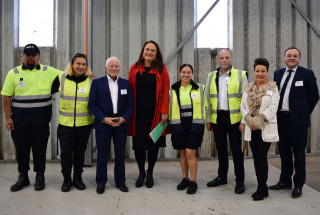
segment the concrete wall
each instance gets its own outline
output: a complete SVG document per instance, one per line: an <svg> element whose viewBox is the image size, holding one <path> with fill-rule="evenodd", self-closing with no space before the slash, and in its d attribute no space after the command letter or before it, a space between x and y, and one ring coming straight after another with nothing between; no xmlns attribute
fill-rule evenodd
<svg viewBox="0 0 320 215"><path fill-rule="evenodd" d="M105 60L111 56L117 56L121 62L120 77L127 78L130 66L137 60L142 44L147 40L153 39L159 43L165 61L194 25L194 0L165 0L161 1L149 0L93 0L90 8L92 13L91 22L92 32L89 46L91 55L88 56L93 71L99 77L103 76ZM301 65L313 69L318 80L320 67L320 47L319 38L288 0L228 0L229 4L229 37L229 46L233 52L233 66L240 69L246 69L249 73L249 79L253 81L253 71L252 67L254 59L258 57L267 57L271 63L269 76L272 80L274 70L284 66L282 59L284 50L288 47L293 45L298 47L302 53ZM41 63L51 65L63 71L73 55L84 50L81 41L83 29L82 18L83 2L76 0L55 0L56 8L54 46L41 48ZM1 83L2 85L8 71L15 66L21 63L22 49L18 47L18 0L0 0L0 21L1 25L0 38L0 52ZM178 80L178 68L183 63L189 63L195 66L195 80L200 83L205 84L208 73L217 67L216 55L219 50L199 49L194 49L194 40L193 36L167 66L172 83ZM0 159L10 160L15 158L15 153L10 134L5 127L5 120L2 110L0 116L0 136L1 140ZM307 152L320 153L320 143L319 104L312 115L312 124ZM49 140L47 155L48 159L55 159L60 157L56 154L57 145L56 130L58 123L58 101L59 95L55 95L53 117L51 124L51 136ZM320 27L320 2L316 0L303 0L296 2L319 29ZM201 157L211 157L217 155L212 134L205 132L203 143L197 154ZM159 156L163 158L177 158L177 153L171 146L170 135L167 135L167 148L162 149ZM134 158L131 148L131 140L129 136L127 147L127 158ZM278 152L274 143L270 151L270 155ZM245 142L244 147L250 152L249 145Z"/></svg>
<svg viewBox="0 0 320 215"><path fill-rule="evenodd" d="M161 47L164 60L170 55L180 42L192 28L194 23L194 0L165 0L161 1L149 0L96 0L89 1L92 15L90 23L92 30L88 53L93 53L88 56L93 71L98 78L105 75L104 69L105 61L109 56L117 56L121 62L121 68L120 77L127 78L130 66L137 60L142 44L148 40L155 40ZM78 0L55 0L56 9L55 24L54 47L41 47L41 63L50 65L59 69L64 70L69 61L76 52L83 52L83 44L81 44L82 32L84 28L82 24L82 18L83 2ZM1 31L0 35L1 47L1 72L2 85L9 70L21 62L22 50L18 48L18 33L18 25L13 25L14 20L18 20L18 15L14 9L18 7L19 1L0 0L1 6L0 18L1 22ZM194 41L192 37L169 64L168 68L172 84L177 80L177 69L181 64L186 62L194 64ZM48 159L60 158L56 154L57 145L56 128L58 124L58 101L59 95L54 95L53 115L47 155ZM0 159L15 159L15 152L9 132L5 129L5 119L1 110L1 148ZM167 136L167 147L160 152L160 157L176 157L176 152L171 145L170 137ZM128 158L134 157L131 147L131 138L128 138L127 153Z"/></svg>
<svg viewBox="0 0 320 215"><path fill-rule="evenodd" d="M248 71L250 80L254 80L253 71L253 67L254 59L258 57L265 57L270 61L269 78L273 80L273 70L284 67L283 56L285 49L291 46L295 46L302 52L302 59L300 65L311 69L314 71L319 86L320 74L320 65L319 61L320 57L320 38L310 26L289 0L270 0L266 1L260 0L233 0L233 60L235 68L241 68ZM320 106L318 104L312 114L312 125L310 129L310 136L307 148L308 153L320 153L320 139L319 124ZM295 2L301 8L304 13L319 30L320 28L320 1L316 0L300 0ZM272 154L279 152L273 143L269 152Z"/></svg>

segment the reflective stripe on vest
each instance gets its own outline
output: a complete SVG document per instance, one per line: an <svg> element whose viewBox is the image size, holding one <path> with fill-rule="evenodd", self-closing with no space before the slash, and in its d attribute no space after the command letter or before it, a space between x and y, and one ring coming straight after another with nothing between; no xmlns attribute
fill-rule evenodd
<svg viewBox="0 0 320 215"><path fill-rule="evenodd" d="M25 96L21 96L13 95L12 98L13 99L12 103L12 107L25 108L43 107L48 106L52 104L51 95L49 94L45 94L47 95L39 95ZM45 101L37 102L35 101L31 103L25 103L15 102L14 100L28 101L31 100L36 100L39 99L50 99L49 101Z"/></svg>
<svg viewBox="0 0 320 215"><path fill-rule="evenodd" d="M15 68L17 67L13 68L15 74L18 74L19 72L17 68Z"/></svg>
<svg viewBox="0 0 320 215"><path fill-rule="evenodd" d="M232 68L230 72L233 74L237 71L238 75L238 89L234 89L230 90L230 83L228 86L228 92L227 97L228 99L230 116L231 124L235 124L241 120L240 106L242 94L242 87L243 79L245 75L245 71L239 70ZM212 83L213 80L215 82L216 78L219 78L217 74L218 74L218 70L214 72L210 73L209 77L209 90L208 88L210 102L211 114L210 118L212 123L217 123L217 118L218 98L218 92L217 88L216 83ZM233 80L229 80L234 82L234 78Z"/></svg>
<svg viewBox="0 0 320 215"><path fill-rule="evenodd" d="M88 112L82 113L76 113L76 115L73 114L75 113L68 112L64 112L60 110L61 111L59 111L61 115L69 117L75 117L73 116L78 117L83 117L91 115L92 114Z"/></svg>

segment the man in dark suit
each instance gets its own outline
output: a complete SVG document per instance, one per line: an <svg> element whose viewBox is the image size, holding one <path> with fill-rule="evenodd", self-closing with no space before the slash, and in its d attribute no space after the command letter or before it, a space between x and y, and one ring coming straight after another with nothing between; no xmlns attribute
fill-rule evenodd
<svg viewBox="0 0 320 215"><path fill-rule="evenodd" d="M116 187L123 192L128 192L128 188L125 183L125 151L126 147L127 131L129 128L128 122L133 110L134 102L130 86L128 81L118 77L120 69L120 61L115 57L111 57L106 62L105 70L107 74L103 77L93 81L91 88L89 100L89 106L90 110L95 116L93 128L96 130L96 142L98 151L96 180L97 186L97 193L102 194L105 189L105 185L108 179L107 174L107 166L108 158L111 142L111 138L113 138L115 158L114 179L116 183Z"/></svg>
<svg viewBox="0 0 320 215"><path fill-rule="evenodd" d="M308 128L310 125L310 115L315 107L319 99L319 95L317 83L313 71L299 66L301 55L300 51L294 47L289 47L284 54L284 61L287 67L275 71L274 76L274 81L276 81L280 92L280 98L278 111L277 115L278 121L279 140L278 145L280 151L281 163L281 172L279 182L275 185L268 187L272 190L287 189L292 189L292 180L293 170L295 170L295 174L293 178L294 186L292 193L292 198L299 198L302 194L302 188L305 182L306 176L305 165L306 167L305 151L308 133ZM292 152L293 152L295 158L293 163Z"/></svg>

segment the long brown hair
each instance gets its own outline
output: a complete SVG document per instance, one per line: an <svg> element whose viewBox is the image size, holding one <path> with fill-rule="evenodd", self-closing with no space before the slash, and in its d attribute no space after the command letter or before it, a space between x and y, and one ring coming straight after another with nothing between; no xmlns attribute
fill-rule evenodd
<svg viewBox="0 0 320 215"><path fill-rule="evenodd" d="M155 45L157 50L156 51L156 58L151 64L151 68L158 69L158 70L161 74L163 67L163 59L161 51L159 46L155 41L151 40L146 42L145 42L140 52L139 57L135 64L135 68L136 67L139 65L144 66L144 63L145 59L143 57L144 50L146 45L149 43L151 43Z"/></svg>
<svg viewBox="0 0 320 215"><path fill-rule="evenodd" d="M77 53L76 53L71 60L68 65L66 69L66 73L71 76L75 75L74 74L74 72L72 66L74 63L74 61L78 58L84 58L86 60L86 64L87 66L84 74L89 77L93 74L92 71L88 65L87 56L85 54Z"/></svg>

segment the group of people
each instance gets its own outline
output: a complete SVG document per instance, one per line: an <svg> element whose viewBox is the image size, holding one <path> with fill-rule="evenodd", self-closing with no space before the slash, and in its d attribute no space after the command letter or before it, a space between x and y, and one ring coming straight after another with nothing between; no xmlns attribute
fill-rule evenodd
<svg viewBox="0 0 320 215"><path fill-rule="evenodd" d="M196 153L202 142L205 127L214 133L219 163L218 174L215 179L207 183L207 187L216 187L227 183L228 165L228 141L232 152L236 181L235 194L245 193L245 177L241 135L249 142L252 150L258 184L257 191L252 194L253 200L261 200L268 196L267 180L268 176L267 153L272 142L278 142L282 166L279 182L268 189L292 189L293 169L295 173L293 179L294 187L291 197L296 198L301 196L306 177L305 168L305 149L307 141L307 130L310 125L310 115L319 99L318 87L313 71L299 66L301 54L297 48L291 47L284 52L285 67L274 72L274 81L268 80L269 62L264 58L257 58L253 66L255 80L249 83L247 72L232 67L231 51L224 49L218 53L219 68L209 74L205 85L193 82L193 67L189 64L182 64L179 70L180 80L170 85L169 73L163 59L159 45L153 41L146 41L143 46L137 61L131 66L128 80L119 77L120 61L115 57L108 58L105 66L106 76L96 79L88 65L87 55L76 53L64 72L49 66L40 64L40 51L35 44L26 44L23 54L23 64L10 70L7 76L1 93L3 97L3 108L6 119L6 127L10 131L16 150L19 176L17 181L10 189L15 192L30 184L28 174L31 148L33 153L34 169L36 173L35 190L43 190L45 186L45 168L46 152L52 108L51 94L60 91L60 111L57 135L60 141L62 174L64 178L60 191L69 192L73 186L80 190L86 189L82 176L84 161L84 155L91 130L95 129L97 151L96 193L103 194L108 180L107 169L108 157L112 139L114 144L115 163L114 170L114 178L117 188L123 192L128 192L125 175L125 156L127 135L132 136L134 154L138 165L139 173L134 186L151 188L154 184L153 171L160 147L166 147L166 135L172 132L171 139L173 148L179 151L180 162L182 173L182 180L177 186L177 190L186 190L189 195L197 192L197 164ZM150 137L150 132L159 125L165 126L168 121L169 125L155 142ZM146 158L148 162L147 170L145 166ZM292 150L295 158L293 164Z"/></svg>

